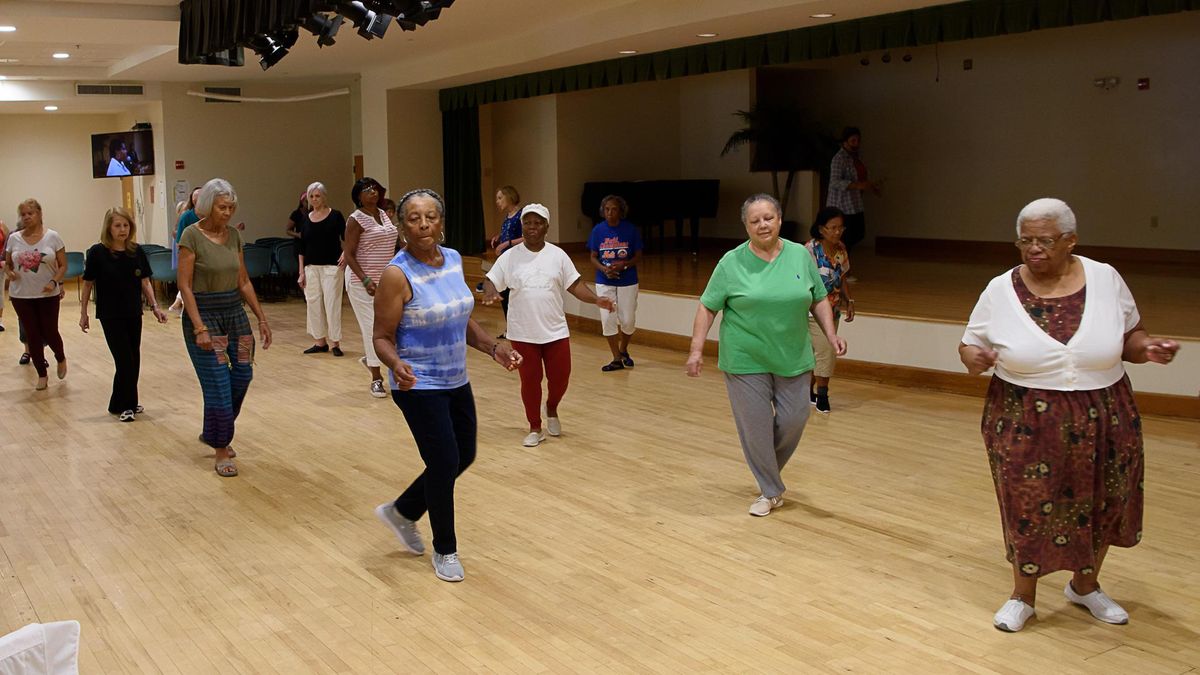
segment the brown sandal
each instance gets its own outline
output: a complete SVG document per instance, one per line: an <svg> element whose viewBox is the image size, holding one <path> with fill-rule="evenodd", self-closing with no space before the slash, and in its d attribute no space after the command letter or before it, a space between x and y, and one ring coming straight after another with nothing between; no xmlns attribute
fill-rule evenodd
<svg viewBox="0 0 1200 675"><path fill-rule="evenodd" d="M222 477L234 477L238 475L238 468L231 458L225 458L227 459L217 461L214 467L215 472Z"/></svg>

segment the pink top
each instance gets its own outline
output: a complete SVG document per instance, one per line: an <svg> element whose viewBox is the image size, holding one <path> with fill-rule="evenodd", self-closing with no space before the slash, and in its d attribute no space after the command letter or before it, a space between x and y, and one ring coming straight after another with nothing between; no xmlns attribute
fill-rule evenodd
<svg viewBox="0 0 1200 675"><path fill-rule="evenodd" d="M392 223L386 213L380 210L379 214L382 224L360 210L356 210L349 216L361 226L362 230L355 255L356 259L363 270L375 283L379 283L383 270L395 255L398 230ZM350 273L353 279L361 283L363 282L351 269Z"/></svg>

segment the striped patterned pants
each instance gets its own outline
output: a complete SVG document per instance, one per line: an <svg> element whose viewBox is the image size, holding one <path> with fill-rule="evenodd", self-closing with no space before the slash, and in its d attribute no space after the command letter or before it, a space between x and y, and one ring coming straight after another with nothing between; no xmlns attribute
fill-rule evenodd
<svg viewBox="0 0 1200 675"><path fill-rule="evenodd" d="M203 393L204 408L202 437L205 443L214 448L228 447L234 435L235 423L253 375L254 337L238 290L224 292L194 293L201 319L212 337L212 350L203 350L196 345L193 324L185 311L182 323L185 342Z"/></svg>

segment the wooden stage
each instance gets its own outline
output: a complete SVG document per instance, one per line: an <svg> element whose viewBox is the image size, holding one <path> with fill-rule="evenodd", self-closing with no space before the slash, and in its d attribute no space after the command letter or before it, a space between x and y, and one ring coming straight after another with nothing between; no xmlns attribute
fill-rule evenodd
<svg viewBox="0 0 1200 675"><path fill-rule="evenodd" d="M917 259L877 255L864 245L852 255L852 274L859 280L852 288L857 310L862 314L965 323L978 297L990 279L1020 262L1019 253L1013 247L1011 256L998 258L990 253L975 259ZM1196 298L1200 296L1200 267L1139 263L1116 263L1116 267L1131 288L1146 326L1155 335L1200 339L1200 311L1195 310ZM715 265L727 248L718 245L705 248L695 257L685 252L649 253L638 267L641 290L696 296L701 294ZM581 272L591 269L586 252L574 251L572 258Z"/></svg>
<svg viewBox="0 0 1200 675"><path fill-rule="evenodd" d="M458 483L458 532L467 580L453 585L436 580L427 557L410 557L371 513L421 469L403 418L391 401L369 398L358 332L348 305L343 312L345 358L303 356L305 307L299 300L265 305L277 337L275 347L260 353L235 440L242 476L225 480L213 474L211 453L196 441L202 400L177 323L145 325L141 392L147 413L126 425L104 413L113 369L99 326L81 335L70 288L61 321L70 360L70 376L34 393L32 368L18 366L15 326L0 335L0 466L0 635L30 622L78 619L82 624L82 673L771 672L1182 673L1200 668L1200 538L1196 538L1199 421L1146 418L1147 498L1145 540L1133 550L1113 550L1103 573L1104 588L1132 614L1129 626L1102 625L1062 597L1062 572L1042 583L1037 618L1018 636L995 631L990 618L1011 590L996 505L979 431L980 399L851 381L837 382L831 416L815 416L785 476L787 505L765 519L746 515L756 491L740 452L722 381L712 362L699 380L684 377L682 354L634 345L634 370L601 374L608 353L599 337L577 333L572 339L575 370L561 412L565 435L532 449L519 446L525 433L516 379L473 351L469 359L481 427L479 459ZM861 299L884 278L878 261L862 260ZM500 310L481 307L476 316L498 331ZM897 303L916 293L880 290L878 297ZM959 291L966 305L982 285L982 277Z"/></svg>

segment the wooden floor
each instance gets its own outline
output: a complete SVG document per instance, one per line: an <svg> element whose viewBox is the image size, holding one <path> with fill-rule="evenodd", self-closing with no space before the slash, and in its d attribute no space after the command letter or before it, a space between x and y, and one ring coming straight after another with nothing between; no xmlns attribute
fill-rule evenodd
<svg viewBox="0 0 1200 675"><path fill-rule="evenodd" d="M1103 625L1063 599L1061 572L1042 583L1038 618L1017 636L997 632L989 621L1010 590L995 500L978 431L980 399L835 381L832 416L814 418L786 475L787 505L766 519L745 514L757 492L740 454L720 375L711 367L699 381L683 376L681 354L635 348L636 370L604 374L605 351L596 336L573 337L575 373L561 412L565 435L527 450L516 379L473 352L469 362L481 422L479 460L458 484L458 535L468 579L459 585L436 580L427 557L408 556L372 514L421 469L402 416L390 400L370 399L350 307L345 310L347 357L302 356L304 307L300 301L267 305L278 343L260 356L235 440L242 476L224 480L213 474L211 455L197 441L201 395L182 343L178 321L145 329L142 394L147 414L125 425L105 414L112 365L99 330L82 336L73 299L62 308L71 375L35 394L32 369L18 366L15 331L1 333L0 635L30 622L78 619L82 624L81 673L732 672L1190 672L1200 667L1200 540L1197 536L1200 422L1146 419L1147 505L1144 543L1110 554L1103 585L1133 616L1127 627ZM488 307L477 314L498 331L499 311Z"/></svg>
<svg viewBox="0 0 1200 675"><path fill-rule="evenodd" d="M858 311L867 314L965 323L980 294L990 279L1020 262L1015 248L1010 260L931 259L927 260L879 256L866 247L859 247L852 256L853 273L859 280L852 288ZM1200 312L1195 309L1195 298L1200 297L1200 270L1176 265L1154 265L1143 263L1117 266L1135 296L1145 324L1153 334L1200 339ZM723 248L707 248L695 256L685 252L648 253L639 265L639 283L643 290L698 296L703 290L714 267L724 252ZM571 255L579 270L590 269L587 252Z"/></svg>

